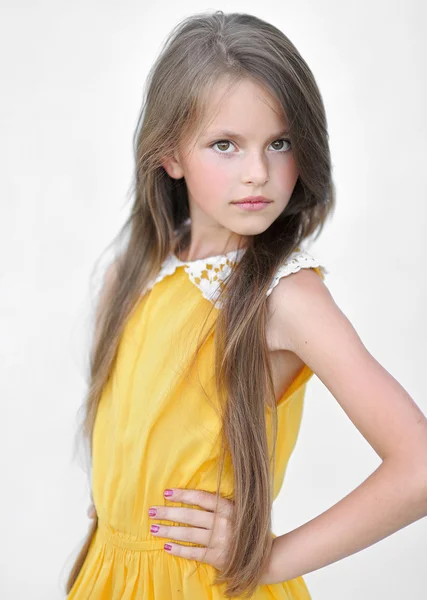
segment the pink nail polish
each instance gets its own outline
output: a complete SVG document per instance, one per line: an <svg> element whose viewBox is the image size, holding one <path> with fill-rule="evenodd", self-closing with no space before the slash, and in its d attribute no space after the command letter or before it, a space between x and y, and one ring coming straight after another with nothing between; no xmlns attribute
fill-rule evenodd
<svg viewBox="0 0 427 600"><path fill-rule="evenodd" d="M148 512L148 514L151 518L152 517L156 516L157 512L156 509L152 508L150 508Z"/></svg>
<svg viewBox="0 0 427 600"><path fill-rule="evenodd" d="M169 497L173 495L173 490L169 489L166 489L164 492L164 496Z"/></svg>
<svg viewBox="0 0 427 600"><path fill-rule="evenodd" d="M164 549L168 551L172 550L172 546L169 544L165 544L164 547Z"/></svg>

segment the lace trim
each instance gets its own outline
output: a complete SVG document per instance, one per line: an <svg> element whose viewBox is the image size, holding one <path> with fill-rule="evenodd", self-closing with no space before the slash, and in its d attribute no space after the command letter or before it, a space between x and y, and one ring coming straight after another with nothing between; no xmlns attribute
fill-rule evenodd
<svg viewBox="0 0 427 600"><path fill-rule="evenodd" d="M268 297L274 288L276 287L282 277L287 276L293 273L297 272L303 268L309 268L318 267L324 277L329 271L316 260L311 254L306 251L296 251L291 253L286 262L279 267L266 294Z"/></svg>
<svg viewBox="0 0 427 600"><path fill-rule="evenodd" d="M173 274L177 268L183 266L191 281L201 290L203 297L215 304L218 309L222 307L220 300L218 298L224 285L224 282L230 274L232 269L244 254L245 248L238 250L234 250L222 255L213 256L205 259L199 259L191 261L182 261L172 253L165 259L159 272L155 279L150 282L147 287L147 291L151 289L154 285L169 275Z"/></svg>
<svg viewBox="0 0 427 600"><path fill-rule="evenodd" d="M219 296L224 286L224 282L229 276L234 265L238 263L245 252L245 248L224 254L192 261L182 261L172 253L164 261L158 274L147 286L147 291L167 276L172 275L178 267L183 266L193 284L199 288L205 298L214 304L217 309L223 308ZM324 276L328 271L310 254L306 251L299 250L290 254L286 262L279 267L266 293L268 297L281 278L304 268L318 267Z"/></svg>

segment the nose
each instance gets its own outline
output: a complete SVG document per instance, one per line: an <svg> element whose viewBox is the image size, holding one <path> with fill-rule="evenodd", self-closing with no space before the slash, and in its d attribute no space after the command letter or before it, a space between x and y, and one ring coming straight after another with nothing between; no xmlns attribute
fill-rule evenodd
<svg viewBox="0 0 427 600"><path fill-rule="evenodd" d="M267 182L269 177L268 168L268 162L264 154L257 153L249 153L246 160L244 161L243 182L261 186Z"/></svg>

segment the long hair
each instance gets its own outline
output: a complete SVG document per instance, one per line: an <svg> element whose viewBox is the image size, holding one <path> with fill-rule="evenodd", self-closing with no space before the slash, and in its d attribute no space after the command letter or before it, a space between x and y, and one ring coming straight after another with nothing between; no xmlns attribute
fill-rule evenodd
<svg viewBox="0 0 427 600"><path fill-rule="evenodd" d="M234 475L232 535L226 566L217 574L214 584L227 582L227 596L252 595L265 568L272 542L271 523L274 462L277 431L277 409L266 337L266 292L277 269L300 243L310 236L318 237L328 216L336 208L325 111L321 95L311 71L291 41L276 27L250 14L215 12L192 15L180 22L171 32L149 74L134 138L135 169L132 184L133 204L130 214L118 236L127 239L115 263L110 295L99 317L99 331L90 357L90 380L84 407L83 437L89 442L92 455L92 430L102 390L111 372L124 325L146 285L158 272L163 261L170 252L182 251L188 246L190 231L185 225L190 216L185 179L173 180L162 166L163 158L173 152L180 140L197 131L205 115L206 101L220 76L227 75L233 83L247 77L259 84L278 100L289 123L289 135L299 175L288 205L275 221L263 232L251 238L243 257L233 270L222 290L222 306L215 323L215 381L222 408L222 439L219 481L226 456L231 460ZM71 590L87 554L97 523L96 519L68 577L66 591ZM271 414L273 449L269 444L266 413Z"/></svg>

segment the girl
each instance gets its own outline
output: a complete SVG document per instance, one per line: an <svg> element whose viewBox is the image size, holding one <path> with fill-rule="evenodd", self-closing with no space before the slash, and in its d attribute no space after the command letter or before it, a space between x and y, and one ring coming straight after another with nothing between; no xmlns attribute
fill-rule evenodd
<svg viewBox="0 0 427 600"><path fill-rule="evenodd" d="M427 514L427 423L423 414L399 383L370 355L345 315L339 310L323 280L327 271L301 247L304 240L321 231L335 204L326 119L322 99L311 71L289 39L275 27L251 15L219 12L188 17L173 30L149 76L146 96L135 135L135 202L123 232L129 233L123 249L107 270L98 309L84 426L92 458L93 525L65 586L69 599L168 599L239 598L308 600L310 596L302 576L363 549ZM306 385L314 372L324 383L383 461L381 465L364 483L326 512L295 530L278 537L271 532L271 511L297 438Z"/></svg>

